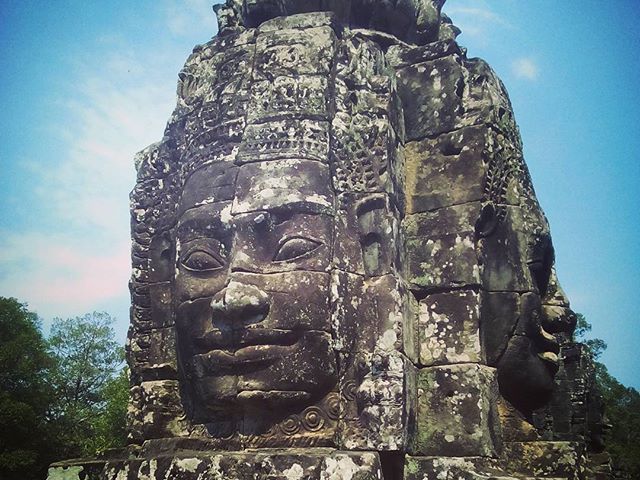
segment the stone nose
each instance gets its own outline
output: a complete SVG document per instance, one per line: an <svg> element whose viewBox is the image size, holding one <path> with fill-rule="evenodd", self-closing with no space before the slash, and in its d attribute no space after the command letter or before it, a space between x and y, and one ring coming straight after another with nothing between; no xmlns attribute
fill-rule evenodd
<svg viewBox="0 0 640 480"><path fill-rule="evenodd" d="M212 314L212 319L214 324L218 321L243 324L257 323L265 319L269 310L270 304L268 295L262 290L255 286L242 283L235 281L231 281L228 285L214 296L211 302Z"/></svg>

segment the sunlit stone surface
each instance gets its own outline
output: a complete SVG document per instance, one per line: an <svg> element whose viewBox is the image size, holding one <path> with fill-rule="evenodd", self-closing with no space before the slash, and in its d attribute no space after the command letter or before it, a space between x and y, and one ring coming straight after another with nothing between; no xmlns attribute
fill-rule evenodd
<svg viewBox="0 0 640 480"><path fill-rule="evenodd" d="M178 78L178 103L161 141L138 154L138 181L132 193L132 308L128 350L131 369L130 449L104 460L55 464L49 478L139 479L307 479L580 478L607 473L588 456L600 450L601 416L588 359L570 340L575 318L555 276L553 248L547 221L535 197L510 103L502 83L484 61L470 57L454 40L459 31L441 11L443 0L230 0L216 8L221 32L209 42L196 47Z"/></svg>

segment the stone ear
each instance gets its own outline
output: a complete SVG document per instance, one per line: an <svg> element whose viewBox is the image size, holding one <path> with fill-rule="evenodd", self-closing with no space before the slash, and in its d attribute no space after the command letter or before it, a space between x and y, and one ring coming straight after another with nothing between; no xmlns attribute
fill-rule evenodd
<svg viewBox="0 0 640 480"><path fill-rule="evenodd" d="M366 275L370 277L380 275L388 268L391 259L389 241L386 237L388 234L386 227L390 225L387 216L387 207L385 198L379 195L372 195L362 200L356 207L356 213L363 261Z"/></svg>
<svg viewBox="0 0 640 480"><path fill-rule="evenodd" d="M168 232L164 232L155 236L150 243L149 254L150 278L152 281L159 282L169 281L173 275L175 266L174 265L174 246L172 241Z"/></svg>
<svg viewBox="0 0 640 480"><path fill-rule="evenodd" d="M475 231L478 238L485 238L491 235L496 229L498 222L498 215L495 206L492 201L483 205L478 219L475 224Z"/></svg>

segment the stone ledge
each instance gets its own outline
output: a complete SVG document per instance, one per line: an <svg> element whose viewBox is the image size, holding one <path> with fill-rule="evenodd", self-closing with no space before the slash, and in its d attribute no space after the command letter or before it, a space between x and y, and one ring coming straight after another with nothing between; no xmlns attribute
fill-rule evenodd
<svg viewBox="0 0 640 480"><path fill-rule="evenodd" d="M159 480L169 479L192 480L291 480L295 479L316 480L339 480L344 479L375 480L383 478L378 452L350 452L327 449L304 449L266 450L235 452L186 452L180 455L120 460L73 460L54 464L50 467L47 480Z"/></svg>
<svg viewBox="0 0 640 480"><path fill-rule="evenodd" d="M579 443L575 442L545 441L536 441L532 442L504 442L502 457L502 464L511 471L515 471L522 475L544 478L553 478L557 477L575 480L583 477L585 467L583 449Z"/></svg>

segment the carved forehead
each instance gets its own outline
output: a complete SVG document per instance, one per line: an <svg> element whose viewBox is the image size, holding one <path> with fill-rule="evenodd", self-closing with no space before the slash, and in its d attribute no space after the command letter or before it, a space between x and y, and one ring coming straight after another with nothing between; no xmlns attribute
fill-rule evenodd
<svg viewBox="0 0 640 480"><path fill-rule="evenodd" d="M230 162L216 162L204 166L190 173L185 180L181 193L178 211L178 215L194 207L205 204L216 203L233 200L235 189L235 182L238 172L238 168Z"/></svg>
<svg viewBox="0 0 640 480"><path fill-rule="evenodd" d="M207 236L215 236L230 230L231 212L231 202L219 202L199 205L185 211L178 220L176 228L176 237L181 238Z"/></svg>
<svg viewBox="0 0 640 480"><path fill-rule="evenodd" d="M321 213L333 213L333 194L331 190L331 177L329 167L317 161L305 160L281 160L277 161L253 163L242 166L238 174L232 211L234 215L253 211L275 209L290 209Z"/></svg>
<svg viewBox="0 0 640 480"><path fill-rule="evenodd" d="M219 162L197 169L188 176L184 184L178 210L179 224L183 224L195 215L201 219L207 215L216 218L225 217L222 221L229 221L232 215L238 215L259 211L277 211L288 210L300 212L333 214L334 210L330 170L328 166L316 161L291 159L267 162L251 163L238 167L228 162Z"/></svg>

